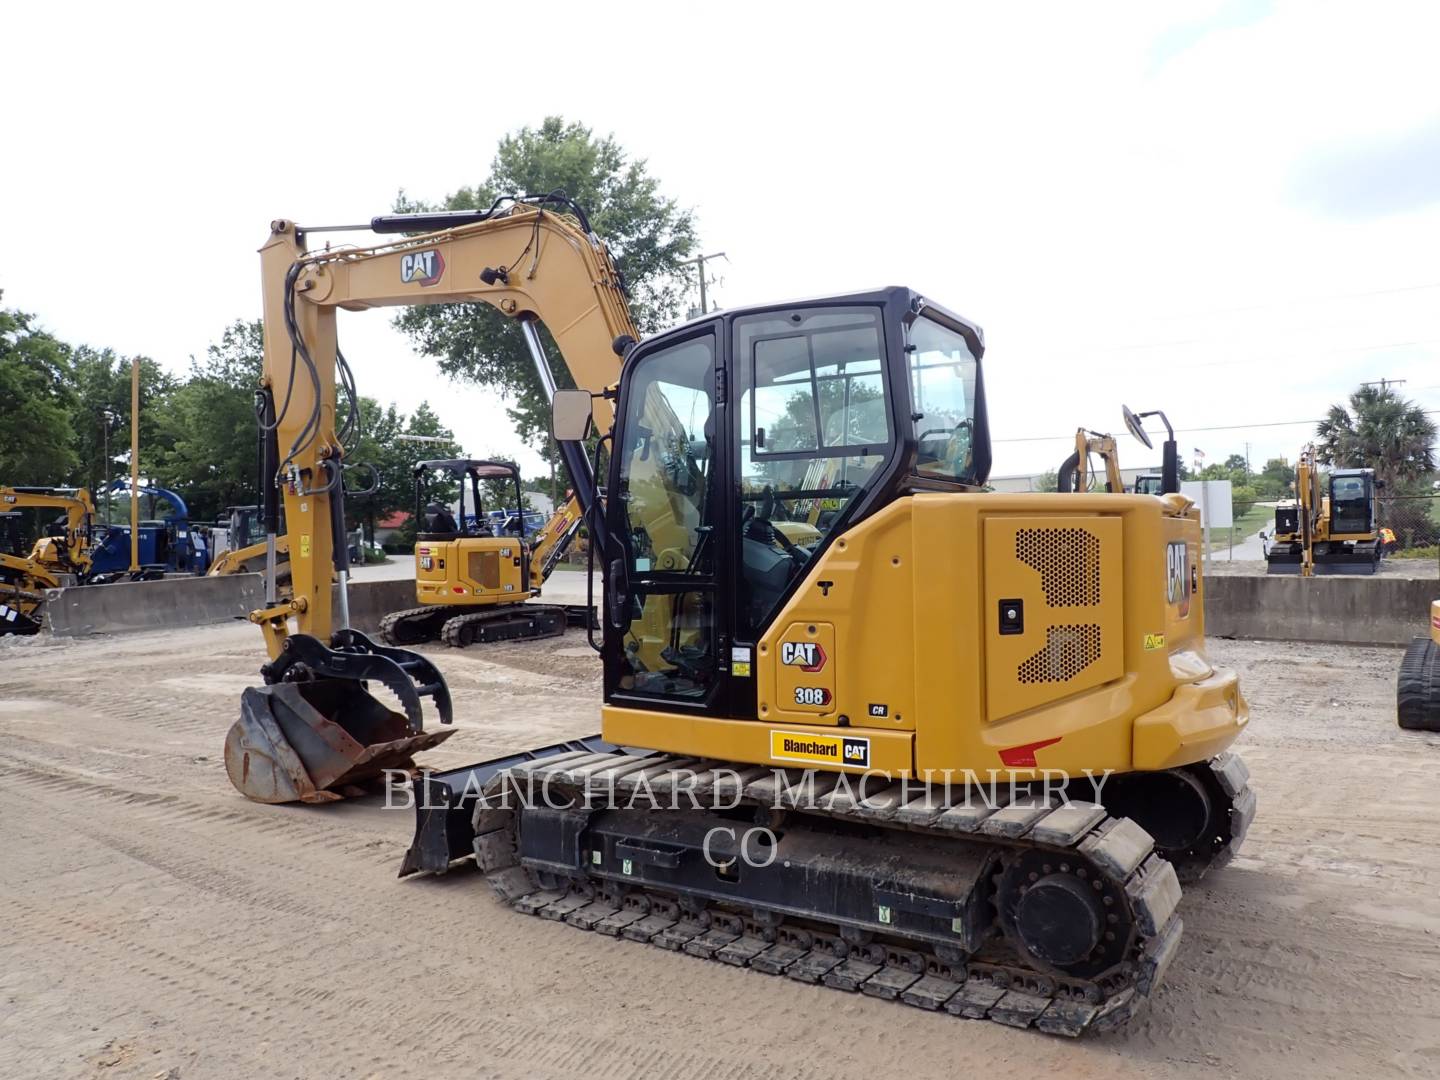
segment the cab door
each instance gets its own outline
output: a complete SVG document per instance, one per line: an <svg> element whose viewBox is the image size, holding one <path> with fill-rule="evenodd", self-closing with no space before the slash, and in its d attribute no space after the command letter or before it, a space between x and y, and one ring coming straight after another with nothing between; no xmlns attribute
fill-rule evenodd
<svg viewBox="0 0 1440 1080"><path fill-rule="evenodd" d="M608 703L633 707L696 711L712 707L721 691L724 636L722 604L722 486L723 395L715 391L723 378L716 323L682 338L660 342L631 356L623 383L611 463L606 515L612 541L605 562L605 695Z"/></svg>

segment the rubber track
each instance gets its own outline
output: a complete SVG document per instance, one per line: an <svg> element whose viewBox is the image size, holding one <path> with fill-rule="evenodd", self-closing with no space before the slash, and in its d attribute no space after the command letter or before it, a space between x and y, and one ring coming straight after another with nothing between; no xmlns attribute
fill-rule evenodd
<svg viewBox="0 0 1440 1080"><path fill-rule="evenodd" d="M1137 933L1129 957L1094 982L1055 977L1030 968L1017 956L997 962L988 943L977 958L942 957L919 941L868 947L864 960L849 954L837 937L813 931L817 918L800 925L779 924L766 912L737 913L733 904L707 903L703 915L687 914L667 894L642 888L627 889L605 880L556 890L519 865L514 831L519 816L512 811L476 808L476 861L500 899L520 912L772 974L901 1002L923 1009L1069 1036L1114 1029L1128 1022L1154 990L1178 947L1183 925L1176 911L1181 891L1173 868L1153 851L1151 837L1132 822L1091 807L1090 824L1074 829L1075 816L1060 808L1013 814L1000 827L1005 809L975 817L964 830L936 823L961 794L947 803L938 789L902 804L880 791L865 806L847 798L829 804L821 795L822 773L809 809L797 811L940 837L956 837L1007 848L1066 852L1120 886L1128 898ZM740 773L742 802L769 807L776 794L771 770L669 756L637 760L618 755L575 755L527 763L495 778L485 794L497 795L511 778L545 780L553 792L580 791L589 775L620 765L613 787L634 792L638 780L662 799L682 778L699 773L699 782L681 789L705 795L707 772L718 768ZM1226 752L1209 763L1230 799L1230 840L1214 861L1223 864L1242 843L1256 805L1243 762ZM1034 839L1038 826L1046 840Z"/></svg>
<svg viewBox="0 0 1440 1080"><path fill-rule="evenodd" d="M404 647L434 640L439 637L444 618L453 609L437 606L423 606L389 613L382 618L378 628L380 636L385 643L393 647ZM413 632L408 634L396 633L402 626ZM433 621L435 625L431 627L426 624Z"/></svg>
<svg viewBox="0 0 1440 1080"><path fill-rule="evenodd" d="M1440 732L1440 650L1430 638L1416 637L1411 642L1402 660L1397 679L1397 722L1402 729Z"/></svg>
<svg viewBox="0 0 1440 1080"><path fill-rule="evenodd" d="M476 633L488 629L496 631L495 636L481 639L481 643L490 641L539 639L563 635L567 621L564 609L549 605L536 605L517 603L504 605L481 611L456 615L445 621L439 636L446 645L455 648L463 648L474 642ZM558 612L558 627L537 626L537 621L547 614L554 619ZM517 632L511 633L512 626Z"/></svg>

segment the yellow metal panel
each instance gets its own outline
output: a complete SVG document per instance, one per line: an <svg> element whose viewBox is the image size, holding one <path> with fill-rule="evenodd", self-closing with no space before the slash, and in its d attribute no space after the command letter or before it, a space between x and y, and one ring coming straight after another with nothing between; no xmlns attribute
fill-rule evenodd
<svg viewBox="0 0 1440 1080"><path fill-rule="evenodd" d="M1232 743L1249 720L1248 705L1240 692L1236 675L1230 671L1218 671L1207 679L1180 687L1169 701L1135 720L1133 764L1137 770L1159 770L1207 759Z"/></svg>
<svg viewBox="0 0 1440 1080"><path fill-rule="evenodd" d="M1122 523L1116 516L1066 515L988 517L983 528L986 608L986 705L988 718L993 722L1121 677L1124 672L1123 617ZM1014 611L1021 633L1002 633L1002 611Z"/></svg>
<svg viewBox="0 0 1440 1080"><path fill-rule="evenodd" d="M622 745L640 745L660 751L741 763L852 772L883 772L898 778L911 776L912 734L884 729L762 723L606 706L603 710L603 735L607 740Z"/></svg>
<svg viewBox="0 0 1440 1080"><path fill-rule="evenodd" d="M981 778L1030 780L1059 769L1076 776L1133 768L1152 768L1202 760L1233 741L1241 726L1210 714L1215 701L1188 686L1233 678L1210 667L1203 648L1203 589L1189 594L1188 611L1169 587L1169 544L1197 551L1198 527L1182 499L1123 495L957 494L928 492L899 499L837 539L817 561L756 649L760 720L739 720L606 708L605 736L615 742L722 760L857 770L843 761L846 738L867 738L872 768L936 779L972 772ZM1015 586L1027 589L1025 638L1082 614L1102 625L1102 658L1041 700L1021 698L1032 686L1019 682L1019 668L1040 646L996 659L998 604ZM1090 531L1099 541L1099 603L1047 605L1043 574L1015 557L1017 528L1038 522ZM835 700L832 712L778 714L783 642L827 641L821 629L832 628L834 647L823 670L833 669ZM997 692L989 673L993 665L1008 679L1008 689ZM1067 584L1063 574L1052 591L1058 598Z"/></svg>
<svg viewBox="0 0 1440 1080"><path fill-rule="evenodd" d="M862 724L880 728L913 729L917 677L914 637L915 584L910 529L910 499L901 499L838 538L828 549L758 643L756 656L760 720L794 717L807 723ZM799 683L777 673L783 665L782 644L797 626L802 632L812 625L833 628L833 647L825 645L831 656L821 674L828 676L835 701L822 712L794 708L793 693Z"/></svg>
<svg viewBox="0 0 1440 1080"><path fill-rule="evenodd" d="M762 664L762 670L775 680L770 689L771 715L776 720L795 718L810 723L812 717L834 714L836 701L835 674L841 660L836 650L834 625L828 622L792 622L782 632L778 645L778 663ZM770 647L768 643L761 645L762 657L767 654Z"/></svg>

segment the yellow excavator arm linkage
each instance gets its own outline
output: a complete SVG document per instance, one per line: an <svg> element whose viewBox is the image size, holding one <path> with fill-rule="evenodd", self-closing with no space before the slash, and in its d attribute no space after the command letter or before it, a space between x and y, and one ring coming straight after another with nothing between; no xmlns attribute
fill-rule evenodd
<svg viewBox="0 0 1440 1080"><path fill-rule="evenodd" d="M572 494L563 504L559 505L536 536L531 552L529 568L531 590L538 590L548 578L582 523L583 511L579 500Z"/></svg>
<svg viewBox="0 0 1440 1080"><path fill-rule="evenodd" d="M267 545L262 541L239 549L229 549L219 554L211 564L207 572L207 576L222 576L246 571L248 565L252 560L261 559L265 556ZM279 535L276 542L276 555L288 555L288 537Z"/></svg>
<svg viewBox="0 0 1440 1080"><path fill-rule="evenodd" d="M1080 427L1075 434L1075 465L1074 491L1082 494L1094 491L1124 492L1124 485L1119 466L1118 451L1114 438L1108 434L1094 434ZM1092 455L1099 456L1104 463L1105 475L1102 488L1098 474L1091 472L1090 461Z"/></svg>
<svg viewBox="0 0 1440 1080"><path fill-rule="evenodd" d="M34 508L51 508L64 510L66 515L65 558L80 571L88 570L92 562L88 542L88 535L95 516L94 504L88 489L80 488L72 495L47 494L0 486L0 511ZM50 564L40 554L47 538L41 536L32 549L29 559L53 569L64 569Z"/></svg>
<svg viewBox="0 0 1440 1080"><path fill-rule="evenodd" d="M251 614L266 630L271 657L278 655L292 616L299 631L327 641L332 631L330 491L339 481L343 451L335 431L336 311L378 307L480 301L523 323L543 320L577 386L599 396L616 382L621 363L612 346L621 337L637 338L617 271L603 243L571 216L532 206L518 205L486 219L368 247L307 252L303 231L289 220L273 221L271 237L261 250L264 302L264 381L274 395L293 592L290 603ZM605 431L613 418L610 401L596 397L596 426Z"/></svg>

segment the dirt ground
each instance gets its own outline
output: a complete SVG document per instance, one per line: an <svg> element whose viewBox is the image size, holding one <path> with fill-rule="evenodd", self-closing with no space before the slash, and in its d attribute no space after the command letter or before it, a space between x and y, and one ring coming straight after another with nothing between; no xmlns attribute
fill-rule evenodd
<svg viewBox="0 0 1440 1080"><path fill-rule="evenodd" d="M233 626L68 642L35 639L0 642L0 1074L19 1077L669 1077L688 1078L1003 1075L1090 1077L1433 1077L1440 1074L1440 736L1401 733L1393 721L1396 650L1212 642L1217 659L1240 669L1255 718L1241 745L1261 804L1243 856L1186 893L1183 946L1151 1008L1124 1033L1072 1042L807 986L524 917L500 908L476 874L396 881L412 818L375 801L310 808L258 806L232 791L220 752L242 688L253 682L261 644L251 627ZM575 632L556 642L503 645L444 655L461 731L428 760L447 767L598 728L598 666Z"/></svg>

